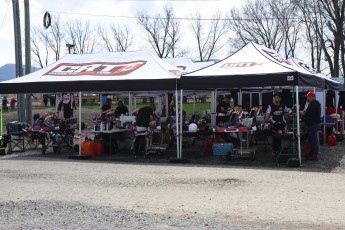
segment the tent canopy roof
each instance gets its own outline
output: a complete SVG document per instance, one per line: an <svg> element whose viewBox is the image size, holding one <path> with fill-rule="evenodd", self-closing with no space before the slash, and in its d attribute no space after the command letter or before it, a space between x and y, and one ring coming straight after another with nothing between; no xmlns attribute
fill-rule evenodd
<svg viewBox="0 0 345 230"><path fill-rule="evenodd" d="M182 72L180 69L160 59L148 51L136 51L132 52L114 52L87 54L73 54L67 55L55 63L37 71L22 77L2 82L0 82L0 93L25 93L48 92L85 91L106 91L129 90L133 91L140 90L167 90L175 89L177 80L179 79Z"/></svg>
<svg viewBox="0 0 345 230"><path fill-rule="evenodd" d="M233 88L259 88L269 86L278 86L282 87L287 86L306 86L320 88L325 88L325 79L311 73L297 70L289 61L284 59L275 51L264 46L252 43L249 43L229 57L215 64L200 70L190 73L182 75L181 80L181 88L186 89L209 89L216 88L220 89Z"/></svg>
<svg viewBox="0 0 345 230"><path fill-rule="evenodd" d="M177 58L172 58L162 59L165 61L169 63L174 66L178 67L179 68L185 73L187 73L195 71L201 69L202 67L193 62L190 58L184 57L181 57Z"/></svg>

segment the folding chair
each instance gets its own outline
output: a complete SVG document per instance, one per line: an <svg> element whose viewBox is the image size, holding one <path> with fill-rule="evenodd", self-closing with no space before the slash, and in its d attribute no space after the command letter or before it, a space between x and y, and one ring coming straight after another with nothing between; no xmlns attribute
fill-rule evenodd
<svg viewBox="0 0 345 230"><path fill-rule="evenodd" d="M265 149L268 145L270 145L268 138L269 133L268 132L270 131L262 130L258 130L254 132L254 135L252 135L252 139L253 137L256 143L256 145L260 144L257 142L261 142L265 145Z"/></svg>
<svg viewBox="0 0 345 230"><path fill-rule="evenodd" d="M9 150L10 154L16 147L18 151L25 151L25 141L27 134L28 133L24 130L26 129L28 125L27 124L22 122L14 121L15 122L11 122L6 125L7 133L10 137L9 140Z"/></svg>
<svg viewBox="0 0 345 230"><path fill-rule="evenodd" d="M25 137L26 140L24 141L26 142L25 145L25 149L38 149L38 148L40 144L40 138L41 140L40 134L28 133L27 134Z"/></svg>

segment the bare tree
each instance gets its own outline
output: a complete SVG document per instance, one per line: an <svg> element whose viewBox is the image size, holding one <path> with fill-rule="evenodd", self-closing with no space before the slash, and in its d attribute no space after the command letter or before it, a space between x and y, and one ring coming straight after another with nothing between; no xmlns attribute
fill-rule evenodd
<svg viewBox="0 0 345 230"><path fill-rule="evenodd" d="M35 57L34 61L42 67L47 66L49 62L49 53L54 52L54 60L56 61L60 59L61 50L61 46L64 36L64 32L61 26L61 22L59 17L53 19L51 25L48 29L44 29L38 26L32 28L32 51Z"/></svg>
<svg viewBox="0 0 345 230"><path fill-rule="evenodd" d="M295 56L295 51L298 39L299 39L299 35L301 24L298 19L298 7L293 1L289 0L270 0L267 2L271 8L272 14L279 24L280 25L280 29L283 35L283 39L284 45L283 43L286 59L290 56Z"/></svg>
<svg viewBox="0 0 345 230"><path fill-rule="evenodd" d="M177 46L180 39L180 28L179 23L174 17L174 13L172 8L168 4L164 8L164 15L162 16L158 14L152 17L144 12L137 12L138 20L138 24L143 28L146 33L147 40L151 46L160 58L165 58L169 56L174 58L178 53Z"/></svg>
<svg viewBox="0 0 345 230"><path fill-rule="evenodd" d="M98 30L98 35L100 38L102 42L103 46L107 51L111 52L115 51L115 46L114 48L112 37L109 36L108 33L107 29L102 26L103 25L98 25L97 32Z"/></svg>
<svg viewBox="0 0 345 230"><path fill-rule="evenodd" d="M239 48L248 42L252 41L256 43L265 45L266 47L274 49L279 51L283 44L284 38L284 33L282 32L280 23L274 17L270 6L268 0L248 0L240 9L232 8L228 17L228 25L230 30L235 34L233 38L230 39L233 47Z"/></svg>
<svg viewBox="0 0 345 230"><path fill-rule="evenodd" d="M61 25L60 18L58 17L54 20L53 20L51 25L48 29L48 31L50 31L48 38L48 44L50 48L55 54L55 61L59 60L60 59L61 47L62 42L65 35L64 34L63 29Z"/></svg>
<svg viewBox="0 0 345 230"><path fill-rule="evenodd" d="M103 45L105 49L111 52L114 51L125 51L132 45L133 41L133 35L131 35L128 27L126 26L114 25L110 25L111 35L109 35L107 30L103 27L100 25L98 25L98 34L102 41Z"/></svg>
<svg viewBox="0 0 345 230"><path fill-rule="evenodd" d="M114 38L116 46L116 50L119 51L125 51L132 45L133 41L133 36L131 35L130 34L128 27L124 26L122 28L119 24L118 26L112 25L111 28L112 34Z"/></svg>
<svg viewBox="0 0 345 230"><path fill-rule="evenodd" d="M88 21L84 22L80 20L74 20L67 23L66 28L67 33L66 40L68 42L73 42L71 43L75 45L75 52L80 54L87 53L92 53L94 50L96 46L97 42L97 37L92 29L89 22Z"/></svg>
<svg viewBox="0 0 345 230"><path fill-rule="evenodd" d="M202 18L200 12L197 12L192 15L193 20L191 21L190 26L192 29L193 35L195 36L198 48L198 55L200 61L208 61L216 53L222 48L224 47L224 44L220 44L222 36L227 32L226 22L222 20L222 14L220 10L218 10L209 21L208 26Z"/></svg>
<svg viewBox="0 0 345 230"><path fill-rule="evenodd" d="M318 3L320 15L323 16L326 23L327 28L330 32L330 36L326 31L322 37L321 36L323 50L324 52L330 68L331 75L335 77L340 77L340 63L342 66L342 72L345 73L345 61L344 57L345 53L344 46L344 33L345 5L344 0L335 0L331 1L327 0L320 0L316 2ZM319 35L321 35L320 27L319 29Z"/></svg>
<svg viewBox="0 0 345 230"><path fill-rule="evenodd" d="M310 52L311 62L312 67L316 69L317 71L321 71L321 64L322 52L321 39L324 35L323 34L324 29L317 29L320 28L324 28L324 24L322 18L319 17L318 8L315 0L299 0L301 1L296 0L295 3L298 8L299 16L301 22L303 22L303 26L305 33L306 42L308 43Z"/></svg>
<svg viewBox="0 0 345 230"><path fill-rule="evenodd" d="M48 37L44 32L44 31L37 26L36 26L32 28L31 33L31 51L33 54L33 62L37 64L42 68L48 65L49 49L48 41Z"/></svg>

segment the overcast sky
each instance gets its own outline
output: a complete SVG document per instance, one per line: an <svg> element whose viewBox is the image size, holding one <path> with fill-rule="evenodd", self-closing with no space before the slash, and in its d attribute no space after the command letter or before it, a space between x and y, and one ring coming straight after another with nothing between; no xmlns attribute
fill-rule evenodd
<svg viewBox="0 0 345 230"><path fill-rule="evenodd" d="M93 23L103 23L108 24L115 21L121 23L131 24L136 26L136 19L126 19L112 16L134 16L137 11L145 11L151 15L161 12L164 6L168 3L172 6L177 17L189 17L191 13L196 10L200 11L203 17L210 17L212 13L219 9L224 11L228 11L233 7L238 7L246 0L207 0L201 1L191 0L187 1L181 0L178 1L166 0L137 1L125 0L40 0L30 0L31 26L38 25L42 25L43 21L43 16L46 11L49 11L53 17L59 15L62 19L71 18L78 18L82 20L88 20ZM12 0L0 0L0 66L9 63L15 63L14 39L13 24L13 13ZM21 29L24 29L23 19L24 5L23 0L18 0L21 13ZM136 42L136 46L130 49L144 49L145 47ZM183 31L184 35L188 37L188 31ZM24 33L22 33L22 40L24 43ZM107 15L113 17L101 16L95 15Z"/></svg>

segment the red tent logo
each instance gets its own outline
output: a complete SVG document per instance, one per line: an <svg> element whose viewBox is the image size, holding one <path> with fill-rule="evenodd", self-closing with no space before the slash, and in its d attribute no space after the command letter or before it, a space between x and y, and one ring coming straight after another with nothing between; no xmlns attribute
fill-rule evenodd
<svg viewBox="0 0 345 230"><path fill-rule="evenodd" d="M264 63L250 62L238 62L234 63L225 63L219 68L228 68L243 67L252 67L257 65L261 65Z"/></svg>
<svg viewBox="0 0 345 230"><path fill-rule="evenodd" d="M262 49L261 49L265 54L272 58L280 63L284 63L290 65L292 65L289 61L280 56L279 54L268 50Z"/></svg>
<svg viewBox="0 0 345 230"><path fill-rule="evenodd" d="M130 73L138 69L146 64L146 61L138 60L139 61L127 62L102 62L80 63L61 63L54 67L43 75L69 76L83 76L87 75L106 76L128 75Z"/></svg>

